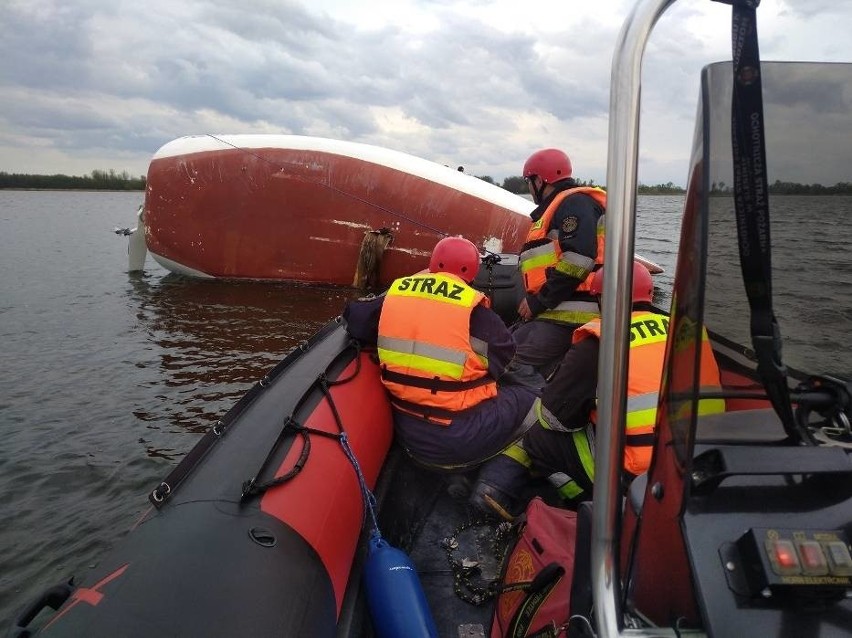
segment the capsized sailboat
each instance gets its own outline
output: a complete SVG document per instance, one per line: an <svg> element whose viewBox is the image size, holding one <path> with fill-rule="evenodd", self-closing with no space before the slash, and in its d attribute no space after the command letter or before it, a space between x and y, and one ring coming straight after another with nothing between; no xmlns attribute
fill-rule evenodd
<svg viewBox="0 0 852 638"><path fill-rule="evenodd" d="M641 56L652 27L670 0L639 1L620 36L614 67L608 180L611 184L607 234L608 274L603 295L594 501L578 507L576 534L563 538L574 549L573 587L548 636L848 636L852 617L852 430L852 374L847 300L831 307L849 271L846 231L849 199L836 198L813 217L810 236L770 226L761 166L779 175L786 168L761 147L783 149L796 125L832 122L808 132L811 143L828 142L852 126L848 87L852 85L852 65L760 63L752 39L755 10L736 5L734 24L745 27L735 61L708 66L702 73L700 105L681 235L652 465L622 493L622 455L633 248ZM407 552L420 578L438 636L486 636L494 610L486 589L462 596L472 578L457 570L460 549L442 541L473 522L447 491L447 477L416 467L392 441L391 416L374 357L349 339L342 324L334 321L278 365L206 433L178 466L150 494L152 509L83 582L60 583L29 604L18 617L13 635L74 636L382 636L382 614L369 614L362 578L374 508L384 537ZM818 280L776 277L767 260L797 265L802 253L819 249L826 259ZM720 387L700 387L697 382L706 325L721 374ZM822 329L799 325L788 338L776 318L804 316L817 305ZM743 77L742 60L767 88L744 100L733 78ZM804 205L813 211L814 198L777 199L770 210L776 220ZM512 272L497 266L486 272L495 298L511 287ZM478 543L465 550L483 566L493 545ZM725 400L725 413L702 414L701 399ZM852 145L827 145L828 171ZM825 109L826 90L843 103L844 109ZM790 169L802 175L821 152ZM715 183L736 183L735 192L718 194ZM387 608L406 612L406 604L388 597ZM431 635L431 626L419 625L409 635ZM363 499L365 485L376 500Z"/></svg>
<svg viewBox="0 0 852 638"><path fill-rule="evenodd" d="M342 285L387 285L395 278L425 268L432 247L442 236L463 234L485 253L517 253L526 237L533 202L485 181L428 160L376 146L304 135L190 135L169 142L155 153L148 169L143 221L145 243L153 259L169 270L186 276L302 282ZM662 272L660 266L638 255L652 273ZM141 268L138 259L131 262L131 269Z"/></svg>

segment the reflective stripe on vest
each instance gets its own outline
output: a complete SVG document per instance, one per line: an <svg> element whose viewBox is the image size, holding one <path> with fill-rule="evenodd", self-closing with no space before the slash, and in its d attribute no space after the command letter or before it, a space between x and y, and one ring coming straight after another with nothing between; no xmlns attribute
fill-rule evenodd
<svg viewBox="0 0 852 638"><path fill-rule="evenodd" d="M445 273L424 273L394 280L387 293L379 320L378 353L383 372L382 381L394 398L409 404L451 412L464 410L496 395L496 382L488 377L488 343L470 336L470 314L478 304L488 305L488 299L456 276Z"/></svg>
<svg viewBox="0 0 852 638"><path fill-rule="evenodd" d="M602 208L606 209L606 194L602 189L591 187L577 187L558 192L540 218L532 224L525 243L519 255L519 266L523 276L527 292L536 295L546 281L546 269L551 268L582 281L577 290L582 291L588 290L587 275L598 265L603 265L604 247L605 215L601 215L597 223L596 234L597 242L595 259L569 251L563 253L558 240L558 230L551 230L550 225L556 211L565 199L574 194L585 194L593 198Z"/></svg>
<svg viewBox="0 0 852 638"><path fill-rule="evenodd" d="M595 472L595 462L594 457L595 453L590 442L590 437L588 432L589 428L572 432L572 438L582 465L584 471L591 482L594 482Z"/></svg>
<svg viewBox="0 0 852 638"><path fill-rule="evenodd" d="M523 441L519 441L512 444L502 451L502 454L512 459L529 470L532 466L532 461L528 453L523 446Z"/></svg>
<svg viewBox="0 0 852 638"><path fill-rule="evenodd" d="M700 361L699 376L697 380L699 399L696 411L696 415L705 415L725 412L726 407L724 399L704 399L700 398L701 394L708 393L718 393L722 392L720 373L706 329L702 329L699 357ZM688 349L688 357L694 358L696 354L694 348L695 344L691 337L686 339L679 339L675 333L673 349L677 356L684 356L683 349ZM690 319L684 318L681 324L680 333L685 335L694 334L695 322Z"/></svg>
<svg viewBox="0 0 852 638"><path fill-rule="evenodd" d="M383 363L392 363L399 367L411 367L435 373L436 375L460 381L464 373L464 367L467 360L467 353L438 345L418 342L413 340L379 336L378 345L381 352L380 358ZM471 338L471 346L483 365L487 368L487 343L480 340Z"/></svg>
<svg viewBox="0 0 852 638"><path fill-rule="evenodd" d="M547 309L537 315L538 318L547 319L556 322L577 325L581 325L593 320L599 316L599 306L597 302L577 301L565 301L560 303L552 309Z"/></svg>
<svg viewBox="0 0 852 638"><path fill-rule="evenodd" d="M595 470L593 436L590 426L585 429L572 432L572 441L577 452L583 473L586 475L584 483L594 483ZM561 472L557 472L549 475L547 479L556 489L557 493L564 499L572 500L582 495L586 491L573 477Z"/></svg>
<svg viewBox="0 0 852 638"><path fill-rule="evenodd" d="M626 412L626 429L624 467L636 476L647 470L650 463L659 399L659 390L664 362L665 350L669 329L669 317L649 312L633 312L631 316L628 389ZM705 330L702 341L700 392L718 391L720 387L719 371ZM600 337L600 321L594 321L576 330L573 337L574 343L589 336ZM724 412L724 399L701 399L698 408L699 414Z"/></svg>
<svg viewBox="0 0 852 638"><path fill-rule="evenodd" d="M584 491L577 483L577 482L565 473L553 473L548 476L548 480L562 498L570 501L581 495Z"/></svg>
<svg viewBox="0 0 852 638"><path fill-rule="evenodd" d="M624 468L636 476L648 469L653 449L653 435L656 422L656 417L669 323L668 317L647 311L636 311L631 314L630 331L627 398L625 424ZM589 337L600 338L600 320L595 320L577 329L571 339L575 343ZM591 421L596 423L596 414L593 410Z"/></svg>
<svg viewBox="0 0 852 638"><path fill-rule="evenodd" d="M527 292L533 294L539 293L546 280L547 269L550 268L581 281L575 292L583 293L589 290L590 282L589 273L604 263L605 215L599 216L596 229L596 259L570 251L563 252L558 239L558 230L550 230L550 224L557 209L568 196L580 193L591 196L604 210L606 206L606 194L603 190L592 187L578 187L559 192L539 219L533 223L519 257L519 264ZM562 301L557 306L539 313L538 318L566 324L581 325L599 316L598 304L588 297L586 299Z"/></svg>

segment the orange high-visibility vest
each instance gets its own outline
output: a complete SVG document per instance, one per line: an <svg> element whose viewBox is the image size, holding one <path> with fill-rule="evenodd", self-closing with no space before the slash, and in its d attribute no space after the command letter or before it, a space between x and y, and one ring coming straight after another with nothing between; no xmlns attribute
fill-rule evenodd
<svg viewBox="0 0 852 638"><path fill-rule="evenodd" d="M597 222L596 237L597 243L595 259L574 253L563 253L558 239L559 229L550 229L552 218L564 199L574 194L582 193L591 196L601 207L606 208L606 192L596 187L576 187L558 193L538 220L533 223L519 255L519 265L527 292L533 294L538 293L545 282L547 269L552 268L581 280L576 292L584 292L590 289L590 280L589 273L603 265L605 237L605 215L601 215ZM543 311L538 317L561 323L576 324L583 324L599 316L598 304L592 299L584 300L580 299L561 302L554 308Z"/></svg>
<svg viewBox="0 0 852 638"><path fill-rule="evenodd" d="M382 369L382 381L393 397L392 403L409 412L413 406L424 408L423 415L451 418L453 413L472 407L497 395L497 383L488 373L488 343L470 336L470 314L478 304L490 305L487 297L469 286L460 278L447 273L422 273L395 280L387 291L380 316L378 331L378 354Z"/></svg>
<svg viewBox="0 0 852 638"><path fill-rule="evenodd" d="M633 311L631 321L626 417L626 433L624 453L624 468L636 476L644 472L649 468L653 447L653 440L669 324L668 316L645 311ZM720 375L706 331L704 331L701 356L700 385L705 389L720 388ZM600 320L596 320L576 329L571 340L575 343L591 336L600 339ZM724 412L724 400L702 399L699 403L699 414ZM596 423L596 414L593 410L590 420Z"/></svg>

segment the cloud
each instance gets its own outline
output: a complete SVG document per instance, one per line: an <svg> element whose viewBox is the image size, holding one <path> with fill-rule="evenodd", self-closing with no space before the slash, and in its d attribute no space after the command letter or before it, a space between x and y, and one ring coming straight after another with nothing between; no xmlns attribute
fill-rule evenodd
<svg viewBox="0 0 852 638"><path fill-rule="evenodd" d="M326 136L387 146L499 179L518 174L525 158L538 147L559 146L570 152L579 176L604 183L611 57L622 21L633 2L577 0L567 4L530 0L522 6L507 0L372 0L366 4L339 0L253 0L242 4L217 0L128 2L11 0L0 17L0 170L19 172L86 172L99 167L141 174L158 146L186 134L272 132ZM730 8L714 3L708 8L685 3L662 18L646 55L640 179L646 183L684 182L702 62L729 57ZM773 10L760 9L762 46L774 55L802 47L788 35L791 21L809 33L837 33L837 44L819 45L830 56L849 56L850 46L837 25L852 12L830 4L786 1Z"/></svg>

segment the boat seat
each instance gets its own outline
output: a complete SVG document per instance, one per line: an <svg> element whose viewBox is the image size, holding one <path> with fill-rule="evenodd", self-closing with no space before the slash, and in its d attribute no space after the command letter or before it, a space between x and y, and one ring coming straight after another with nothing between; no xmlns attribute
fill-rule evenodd
<svg viewBox="0 0 852 638"><path fill-rule="evenodd" d="M773 409L764 409L738 410L714 414L703 415L698 417L696 433L696 443L701 445L730 443L731 444L758 444L777 443L785 438L785 431L777 415Z"/></svg>
<svg viewBox="0 0 852 638"><path fill-rule="evenodd" d="M701 446L727 444L766 444L777 443L785 439L785 433L782 424L773 409L759 409L731 411L721 413L698 416L696 435L696 445ZM647 473L643 473L633 480L627 491L627 505L638 518L640 514L648 479Z"/></svg>

